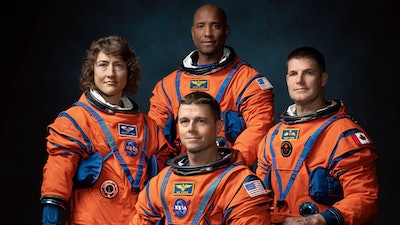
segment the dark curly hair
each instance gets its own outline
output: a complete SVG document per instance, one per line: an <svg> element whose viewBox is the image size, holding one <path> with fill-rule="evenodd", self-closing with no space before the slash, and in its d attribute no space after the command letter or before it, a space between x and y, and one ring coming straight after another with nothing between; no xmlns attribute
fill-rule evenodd
<svg viewBox="0 0 400 225"><path fill-rule="evenodd" d="M94 78L94 66L97 59L99 53L101 52L115 56L119 57L127 63L128 71L128 79L126 87L123 90L123 94L128 95L137 94L139 86L139 82L141 81L141 70L138 63L138 59L135 54L133 48L129 45L128 41L116 35L112 35L106 37L100 38L92 42L90 46L89 50L86 51L86 56L84 60L81 71L80 80L80 88L82 91L86 91L90 89L95 89Z"/></svg>

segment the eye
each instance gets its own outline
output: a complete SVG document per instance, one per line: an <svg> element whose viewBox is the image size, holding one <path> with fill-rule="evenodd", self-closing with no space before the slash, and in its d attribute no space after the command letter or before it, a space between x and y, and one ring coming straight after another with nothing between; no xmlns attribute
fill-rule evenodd
<svg viewBox="0 0 400 225"><path fill-rule="evenodd" d="M118 70L124 70L125 69L125 65L121 63L117 63L113 66Z"/></svg>
<svg viewBox="0 0 400 225"><path fill-rule="evenodd" d="M188 123L190 121L186 119L180 119L179 122L179 124L184 125Z"/></svg>
<svg viewBox="0 0 400 225"><path fill-rule="evenodd" d="M213 24L212 28L213 27L215 29L221 29L221 25L217 23L218 24Z"/></svg>
<svg viewBox="0 0 400 225"><path fill-rule="evenodd" d="M99 63L98 66L104 68L108 67L107 66L107 64L105 63Z"/></svg>
<svg viewBox="0 0 400 225"><path fill-rule="evenodd" d="M198 29L202 29L204 26L204 24L197 24L196 27Z"/></svg>

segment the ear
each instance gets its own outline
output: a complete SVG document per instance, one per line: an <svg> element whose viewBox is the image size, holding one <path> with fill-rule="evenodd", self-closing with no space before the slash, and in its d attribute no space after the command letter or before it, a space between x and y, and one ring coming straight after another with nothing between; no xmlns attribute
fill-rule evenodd
<svg viewBox="0 0 400 225"><path fill-rule="evenodd" d="M222 119L221 119L217 121L216 124L216 129L217 133L216 131L217 135L221 130L223 126L223 124L224 124Z"/></svg>
<svg viewBox="0 0 400 225"><path fill-rule="evenodd" d="M226 26L225 31L225 39L227 39L229 35L230 31L230 27L228 26Z"/></svg>
<svg viewBox="0 0 400 225"><path fill-rule="evenodd" d="M321 74L321 87L325 87L328 81L328 74L329 73L325 72Z"/></svg>

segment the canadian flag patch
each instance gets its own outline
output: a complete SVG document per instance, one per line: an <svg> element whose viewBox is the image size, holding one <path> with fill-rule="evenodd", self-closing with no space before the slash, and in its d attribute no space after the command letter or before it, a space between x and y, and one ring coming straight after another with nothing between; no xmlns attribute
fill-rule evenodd
<svg viewBox="0 0 400 225"><path fill-rule="evenodd" d="M356 133L351 135L352 139L354 140L357 145L368 144L370 144L371 143L367 136L362 132L358 132Z"/></svg>

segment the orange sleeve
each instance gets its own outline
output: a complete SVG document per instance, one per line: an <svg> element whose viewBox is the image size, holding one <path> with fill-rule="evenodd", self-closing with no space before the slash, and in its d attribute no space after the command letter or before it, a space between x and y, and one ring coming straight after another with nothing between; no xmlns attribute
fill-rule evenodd
<svg viewBox="0 0 400 225"><path fill-rule="evenodd" d="M168 118L168 109L170 109L170 106L163 90L162 85L163 80L159 80L155 86L152 91L152 95L150 98L150 105L149 109L148 114L150 118L154 119L159 126L163 129L166 121Z"/></svg>
<svg viewBox="0 0 400 225"><path fill-rule="evenodd" d="M246 124L246 128L242 132L237 138L233 146L233 148L241 151L246 161L246 165L251 166L256 162L257 158L257 147L260 142L264 136L268 131L274 124L274 103L273 98L274 98L272 90L260 90L260 88L255 86L258 84L252 84L245 93L247 99L240 107L240 111L241 111Z"/></svg>

